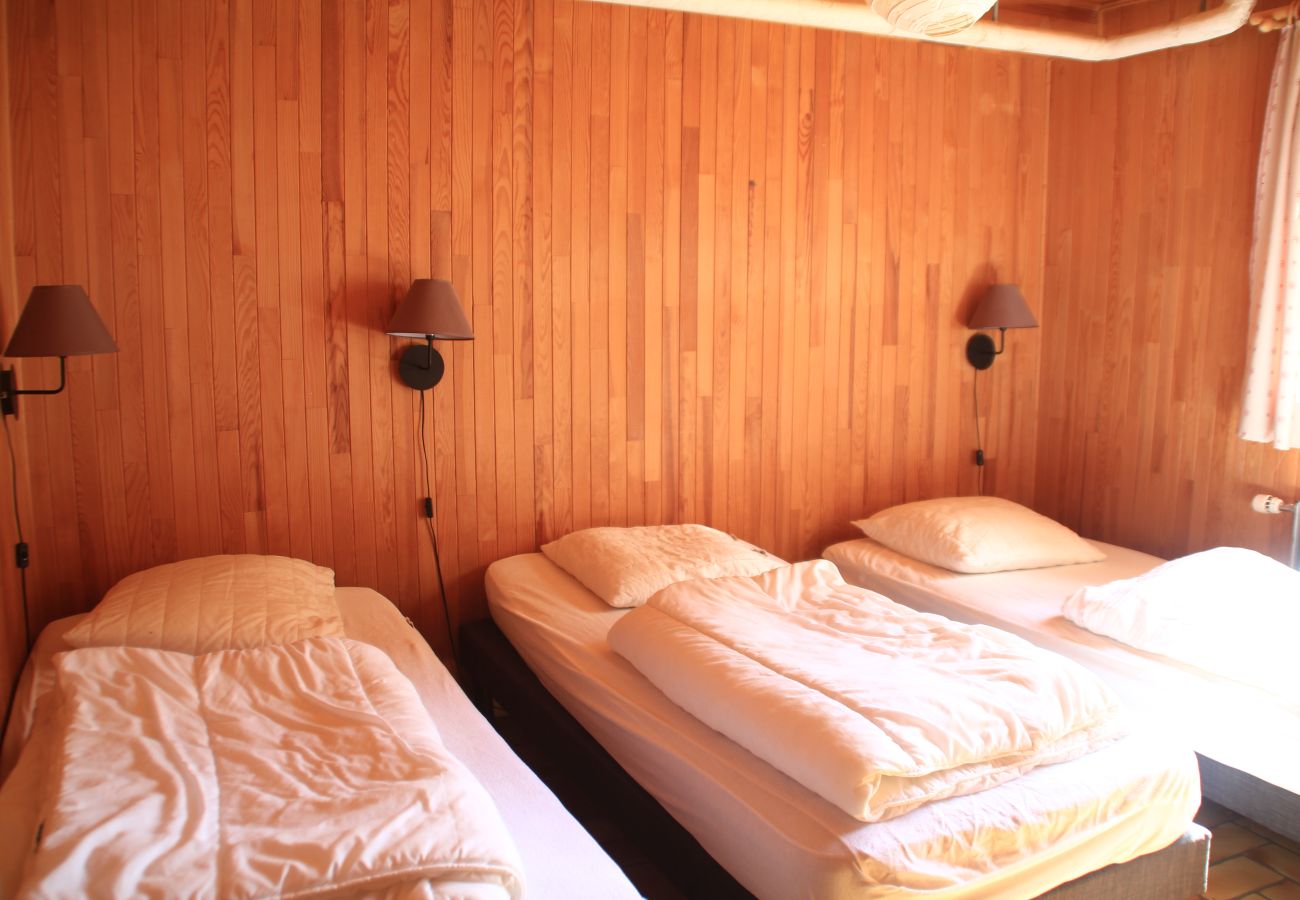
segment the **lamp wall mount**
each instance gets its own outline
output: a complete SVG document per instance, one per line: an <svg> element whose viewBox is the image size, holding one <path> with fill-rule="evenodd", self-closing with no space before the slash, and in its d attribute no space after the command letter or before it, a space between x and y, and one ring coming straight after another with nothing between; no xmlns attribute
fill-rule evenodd
<svg viewBox="0 0 1300 900"><path fill-rule="evenodd" d="M991 367L997 356L1002 354L1005 348L1005 338L1006 328L999 328L1000 335L999 342L996 346L992 337L985 333L978 333L970 337L966 346L966 357L969 363L977 370L985 370Z"/></svg>
<svg viewBox="0 0 1300 900"><path fill-rule="evenodd" d="M441 355L433 346L433 337L426 336L426 346L412 344L402 354L399 361L399 376L402 382L413 389L423 391L431 389L441 381L445 371L445 364Z"/></svg>

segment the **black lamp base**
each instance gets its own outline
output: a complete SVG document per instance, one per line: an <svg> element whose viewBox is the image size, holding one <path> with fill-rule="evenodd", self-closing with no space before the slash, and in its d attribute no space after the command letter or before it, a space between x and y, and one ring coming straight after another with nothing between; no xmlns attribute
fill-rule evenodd
<svg viewBox="0 0 1300 900"><path fill-rule="evenodd" d="M977 370L985 370L992 366L998 352L992 337L984 333L977 333L970 338L966 346L966 357L969 363Z"/></svg>
<svg viewBox="0 0 1300 900"><path fill-rule="evenodd" d="M431 342L426 346L412 345L402 353L399 364L399 375L403 383L416 390L424 391L433 388L443 377L445 365L441 355L432 346Z"/></svg>
<svg viewBox="0 0 1300 900"><path fill-rule="evenodd" d="M10 415L17 416L17 399L15 370L11 367L0 368L0 415Z"/></svg>

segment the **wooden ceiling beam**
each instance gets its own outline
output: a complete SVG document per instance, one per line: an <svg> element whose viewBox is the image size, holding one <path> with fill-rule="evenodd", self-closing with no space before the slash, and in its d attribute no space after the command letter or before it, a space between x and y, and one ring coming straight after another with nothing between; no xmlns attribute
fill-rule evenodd
<svg viewBox="0 0 1300 900"><path fill-rule="evenodd" d="M1126 0L1001 0L999 14L1007 21L1030 21L1039 25L1056 21L1068 26L1098 25L1100 14L1107 2L1126 2ZM868 0L835 0L845 5L862 6ZM991 13L984 16L983 21L990 21ZM1136 2L1151 2L1151 0L1136 0Z"/></svg>

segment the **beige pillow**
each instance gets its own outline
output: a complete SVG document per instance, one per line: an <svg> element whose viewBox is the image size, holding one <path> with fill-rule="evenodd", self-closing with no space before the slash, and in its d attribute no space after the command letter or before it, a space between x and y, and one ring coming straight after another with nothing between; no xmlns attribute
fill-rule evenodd
<svg viewBox="0 0 1300 900"><path fill-rule="evenodd" d="M920 501L888 508L853 524L870 538L904 555L960 573L985 573L1101 561L1105 555L1070 529L1017 503L994 497L959 497Z"/></svg>
<svg viewBox="0 0 1300 900"><path fill-rule="evenodd" d="M540 548L546 556L614 608L641 606L655 593L671 584L686 580L757 575L783 565L782 561L720 531L698 524L592 528L574 532Z"/></svg>
<svg viewBox="0 0 1300 900"><path fill-rule="evenodd" d="M334 595L334 572L305 561L274 556L219 555L162 565L127 576L110 589L91 613L65 636L72 646L128 646L164 649L194 654L285 643L316 636L343 636L344 630Z"/></svg>

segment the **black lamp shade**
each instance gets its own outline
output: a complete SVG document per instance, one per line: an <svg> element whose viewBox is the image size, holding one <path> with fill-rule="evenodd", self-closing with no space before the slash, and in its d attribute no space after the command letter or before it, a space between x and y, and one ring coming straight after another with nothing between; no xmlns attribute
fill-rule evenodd
<svg viewBox="0 0 1300 900"><path fill-rule="evenodd" d="M59 357L117 352L118 348L82 287L78 285L39 285L33 288L4 352L6 357Z"/></svg>
<svg viewBox="0 0 1300 900"><path fill-rule="evenodd" d="M1029 308L1019 287L1014 284L994 284L989 288L973 311L968 322L968 328L979 330L999 328L1033 328L1038 326L1036 319Z"/></svg>
<svg viewBox="0 0 1300 900"><path fill-rule="evenodd" d="M387 331L390 336L432 340L472 340L474 335L452 284L448 281L435 279L418 279L413 282L409 291L390 321Z"/></svg>

